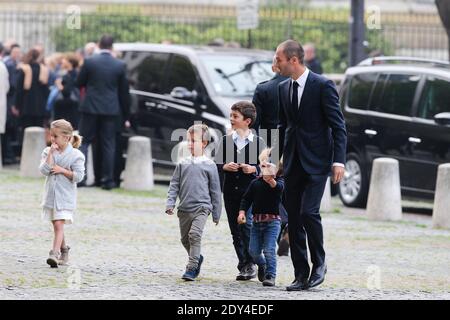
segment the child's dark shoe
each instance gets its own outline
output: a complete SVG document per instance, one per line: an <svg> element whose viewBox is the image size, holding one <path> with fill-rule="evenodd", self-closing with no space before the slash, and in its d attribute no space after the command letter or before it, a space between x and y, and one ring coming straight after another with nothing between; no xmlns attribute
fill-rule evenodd
<svg viewBox="0 0 450 320"><path fill-rule="evenodd" d="M47 260L47 264L48 264L53 268L57 268L58 266L58 260L59 252L56 252L52 250L50 250L48 259Z"/></svg>
<svg viewBox="0 0 450 320"><path fill-rule="evenodd" d="M246 267L242 268L237 276L236 275L236 280L238 281L242 281L247 280L245 274L246 276L246 272L245 268Z"/></svg>
<svg viewBox="0 0 450 320"><path fill-rule="evenodd" d="M246 274L247 280L249 280L255 278L256 278L257 274L256 265L252 263L246 266L248 267L246 268L247 272Z"/></svg>
<svg viewBox="0 0 450 320"><path fill-rule="evenodd" d="M201 254L198 261L198 265L196 271L196 276L194 277L198 277L198 276L200 272L202 263L203 263L204 258Z"/></svg>
<svg viewBox="0 0 450 320"><path fill-rule="evenodd" d="M258 280L261 282L263 282L265 278L265 274L266 268L264 265L260 265L259 267L258 265Z"/></svg>
<svg viewBox="0 0 450 320"><path fill-rule="evenodd" d="M182 275L182 279L186 281L194 281L197 276L197 268L188 268L190 269L186 269L185 273Z"/></svg>
<svg viewBox="0 0 450 320"><path fill-rule="evenodd" d="M267 275L264 280L262 284L264 285L262 286L275 286L275 278L269 275Z"/></svg>
<svg viewBox="0 0 450 320"><path fill-rule="evenodd" d="M254 264L248 264L242 268L240 272L236 278L236 280L241 281L247 281L256 277L256 268Z"/></svg>

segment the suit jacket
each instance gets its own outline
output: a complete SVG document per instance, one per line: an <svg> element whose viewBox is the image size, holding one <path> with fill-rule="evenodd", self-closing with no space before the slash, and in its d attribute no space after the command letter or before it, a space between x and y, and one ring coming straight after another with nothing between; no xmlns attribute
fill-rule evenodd
<svg viewBox="0 0 450 320"><path fill-rule="evenodd" d="M293 166L298 165L292 160L296 151L302 166L308 174L330 174L332 163L337 162L345 164L347 134L343 115L340 109L338 93L334 84L331 80L310 71L306 81L299 108L293 107L291 103L290 93L291 79L287 79L279 84L279 88L280 121L279 126L280 140L283 147L284 175L288 176Z"/></svg>
<svg viewBox="0 0 450 320"><path fill-rule="evenodd" d="M222 191L228 196L232 196L241 197L246 191L252 180L254 180L260 173L258 156L262 150L266 147L265 141L256 135L254 135L253 141L251 141L242 149L238 151L231 135L224 135L215 155L215 160L219 173L220 182L222 187ZM237 172L232 172L223 170L223 166L230 161L237 163L245 163L256 167L256 173L252 174L245 174L240 167Z"/></svg>
<svg viewBox="0 0 450 320"><path fill-rule="evenodd" d="M119 115L117 119L116 133L120 133L125 129L124 125L125 121L130 121L130 112L131 98L129 92L129 82L127 78L125 78L125 83L122 85L125 86L121 89L121 93L119 95L119 101L121 109Z"/></svg>
<svg viewBox="0 0 450 320"><path fill-rule="evenodd" d="M5 132L5 128L7 115L7 95L9 88L9 80L8 71L6 67L3 63L4 62L0 61L0 134L3 134Z"/></svg>
<svg viewBox="0 0 450 320"><path fill-rule="evenodd" d="M262 82L258 84L255 90L252 101L256 108L257 112L257 116L255 122L252 127L256 130L260 129L276 129L278 124L279 105L278 96L278 84L283 81L287 79L286 77L276 74L273 78L267 81Z"/></svg>
<svg viewBox="0 0 450 320"><path fill-rule="evenodd" d="M9 76L9 80L10 88L8 92L7 98L8 112L8 117L12 116L11 115L11 107L15 104L15 100L16 88L18 81L17 82L18 75L17 62L12 59L8 56L4 61L5 65L7 68Z"/></svg>
<svg viewBox="0 0 450 320"><path fill-rule="evenodd" d="M100 53L90 58L86 59L80 71L77 81L77 87L86 87L86 92L85 97L80 107L80 111L86 113L102 115L119 115L121 108L121 101L125 101L120 97L128 94L128 86L126 80L126 67L124 62L111 56L109 53Z"/></svg>
<svg viewBox="0 0 450 320"><path fill-rule="evenodd" d="M322 67L320 61L316 58L314 58L314 59L308 62L305 61L305 65L307 66L309 70L317 74L322 74L323 72Z"/></svg>

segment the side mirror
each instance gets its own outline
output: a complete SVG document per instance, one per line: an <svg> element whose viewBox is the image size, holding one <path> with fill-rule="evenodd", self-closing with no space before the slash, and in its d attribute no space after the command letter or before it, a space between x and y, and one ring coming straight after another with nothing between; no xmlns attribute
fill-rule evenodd
<svg viewBox="0 0 450 320"><path fill-rule="evenodd" d="M437 124L446 126L450 125L450 112L442 112L444 113L439 113L435 115L434 116L434 120Z"/></svg>
<svg viewBox="0 0 450 320"><path fill-rule="evenodd" d="M194 100L196 99L198 95L196 91L194 90L190 91L187 89L183 87L177 87L173 88L170 94L173 97L179 99L190 100Z"/></svg>

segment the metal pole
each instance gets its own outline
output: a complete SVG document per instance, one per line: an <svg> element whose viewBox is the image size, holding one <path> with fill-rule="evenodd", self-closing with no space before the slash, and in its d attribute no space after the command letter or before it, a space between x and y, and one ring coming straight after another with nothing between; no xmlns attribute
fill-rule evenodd
<svg viewBox="0 0 450 320"><path fill-rule="evenodd" d="M352 66L356 65L364 59L366 55L364 51L365 30L364 17L364 0L351 0L351 15L349 21L350 31L349 38L349 65Z"/></svg>
<svg viewBox="0 0 450 320"><path fill-rule="evenodd" d="M287 37L285 38L289 39L292 39L292 10L293 12L292 0L288 0L288 20Z"/></svg>

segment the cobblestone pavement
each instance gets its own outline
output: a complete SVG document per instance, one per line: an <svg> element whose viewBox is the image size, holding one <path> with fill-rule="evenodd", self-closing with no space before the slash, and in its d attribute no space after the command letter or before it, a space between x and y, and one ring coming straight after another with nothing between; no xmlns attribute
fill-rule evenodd
<svg viewBox="0 0 450 320"><path fill-rule="evenodd" d="M158 186L151 192L104 191L97 188L79 188L79 206L74 225L66 228L67 241L71 248L71 266L52 269L45 264L53 235L50 224L41 220L40 197L43 190L43 179L20 179L17 170L7 169L0 172L0 299L263 299L450 299L450 231L431 229L431 217L405 214L402 222L374 222L366 220L363 210L353 210L342 207L338 199L333 200L334 212L322 214L323 219L328 266L326 281L318 288L305 292L286 292L285 288L293 279L293 268L289 257L279 257L277 284L274 288L262 287L258 281L240 282L235 281L237 263L224 211L218 227L208 220L202 245L205 261L198 281L187 283L180 279L188 258L179 240L178 219L164 214L164 203L167 186Z"/></svg>

